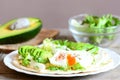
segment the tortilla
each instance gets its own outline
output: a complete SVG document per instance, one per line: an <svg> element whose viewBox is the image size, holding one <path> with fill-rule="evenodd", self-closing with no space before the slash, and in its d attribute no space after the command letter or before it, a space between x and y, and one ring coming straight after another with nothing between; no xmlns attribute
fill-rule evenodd
<svg viewBox="0 0 120 80"><path fill-rule="evenodd" d="M29 71L34 72L39 72L39 71L32 68L26 67L20 64L20 62L18 60L19 55L15 55L13 59L12 64L18 68Z"/></svg>
<svg viewBox="0 0 120 80"><path fill-rule="evenodd" d="M18 57L20 56L18 54L14 56L12 63L14 66L20 69L32 72L42 74L52 74L59 75L63 74L61 75L66 74L74 74L87 73L93 72L104 69L108 67L111 67L112 63L112 59L109 59L107 65L103 66L104 67L98 66L100 67L91 66L91 68L81 71L82 70L73 70L65 71L59 70L55 71L47 70L48 69L43 70L35 69L31 67L27 67L22 65L21 64L19 61Z"/></svg>

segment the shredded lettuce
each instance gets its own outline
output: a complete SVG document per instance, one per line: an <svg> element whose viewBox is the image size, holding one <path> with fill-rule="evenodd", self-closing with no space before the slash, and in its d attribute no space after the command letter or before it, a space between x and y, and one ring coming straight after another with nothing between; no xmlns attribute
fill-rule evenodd
<svg viewBox="0 0 120 80"><path fill-rule="evenodd" d="M120 24L120 19L116 17L111 15L112 14L106 14L108 15L104 15L100 17L99 16L87 15L85 17L83 21L82 20L82 25L83 25L87 24L88 26L87 27L85 26L84 32L92 33L95 34L93 33L98 34L103 34L114 33L119 26ZM96 35L98 36L94 35L89 37L89 42L93 44L98 45L101 43L102 43L103 39L113 40L115 38L115 34L111 34L107 35ZM112 28L115 27L117 28ZM82 32L82 29L81 30Z"/></svg>
<svg viewBox="0 0 120 80"><path fill-rule="evenodd" d="M68 69L65 67L58 66L54 65L50 65L46 67L48 69L54 71L59 70L66 71Z"/></svg>
<svg viewBox="0 0 120 80"><path fill-rule="evenodd" d="M28 59L22 59L22 63L20 63L24 66L28 66L30 64L30 60Z"/></svg>
<svg viewBox="0 0 120 80"><path fill-rule="evenodd" d="M99 49L97 46L87 43L80 42L76 42L65 40L53 40L54 44L57 44L58 46L58 44L62 46L67 46L69 49L74 50L86 50L92 53L92 54L96 54Z"/></svg>
<svg viewBox="0 0 120 80"><path fill-rule="evenodd" d="M70 70L85 70L84 66L83 68L79 63L78 63L74 64L75 65L65 67L53 65L51 64L50 63L48 67L47 65L47 69L54 71L57 70L61 70L65 71Z"/></svg>
<svg viewBox="0 0 120 80"><path fill-rule="evenodd" d="M77 63L72 66L69 66L69 69L72 70L85 70L85 68L84 67L79 64L81 63Z"/></svg>

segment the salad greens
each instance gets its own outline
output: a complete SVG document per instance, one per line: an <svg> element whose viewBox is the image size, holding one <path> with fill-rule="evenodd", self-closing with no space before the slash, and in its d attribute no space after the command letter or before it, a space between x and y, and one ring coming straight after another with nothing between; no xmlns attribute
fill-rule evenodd
<svg viewBox="0 0 120 80"><path fill-rule="evenodd" d="M53 44L54 43L58 45L58 44L62 46L67 46L69 49L74 50L85 50L91 52L92 54L96 54L99 48L97 46L89 44L90 43L77 42L70 41L66 40L53 40Z"/></svg>
<svg viewBox="0 0 120 80"><path fill-rule="evenodd" d="M49 67L47 64L47 69L54 71L57 70L61 70L65 71L70 70L85 70L84 66L83 68L79 63L74 64L76 65L66 67L62 67L54 65L49 64Z"/></svg>
<svg viewBox="0 0 120 80"><path fill-rule="evenodd" d="M84 70L86 68L82 67L79 63L77 63L74 65L69 67L70 71L71 69L76 70Z"/></svg>
<svg viewBox="0 0 120 80"><path fill-rule="evenodd" d="M46 64L46 68L53 71L57 70L61 70L66 71L68 69L65 67L63 67L50 64Z"/></svg>
<svg viewBox="0 0 120 80"><path fill-rule="evenodd" d="M35 46L30 46L28 45L19 47L18 52L21 58L20 57L21 63L24 66L29 66L32 60L33 61L38 63L42 63L45 64L47 69L52 70L72 70L70 69L79 70L83 70L84 68L78 63L77 63L74 65L66 67L57 66L50 63L49 58L50 58L55 54L55 50L57 49L62 50L68 50L66 51L73 50L85 50L89 52L94 55L97 54L97 53L99 49L97 46L89 44L89 43L76 42L65 40L58 40L48 39L49 38L45 39L41 45L39 47Z"/></svg>
<svg viewBox="0 0 120 80"><path fill-rule="evenodd" d="M110 34L108 33L114 33L116 29L116 26L117 28L119 24L120 26L120 22L119 18L116 17L111 15L112 14L106 14L108 15L104 15L100 17L98 16L86 15L83 20L81 24L81 25L85 26L84 32L88 32L89 35L89 33L102 34L100 35L91 35L89 38L89 42L93 44L100 44L103 40L104 39L113 40L115 36L115 34ZM103 35L105 34L109 34L109 35ZM87 24L87 28L86 26Z"/></svg>

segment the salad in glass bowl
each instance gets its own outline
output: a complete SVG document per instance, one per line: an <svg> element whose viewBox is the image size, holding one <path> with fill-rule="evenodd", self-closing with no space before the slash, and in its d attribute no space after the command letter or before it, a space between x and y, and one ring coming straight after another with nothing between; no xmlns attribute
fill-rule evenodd
<svg viewBox="0 0 120 80"><path fill-rule="evenodd" d="M100 16L96 16L87 14L81 14L70 18L69 21L69 29L71 32L76 41L81 42L87 42L92 44L97 45L104 47L105 46L101 46L105 44L108 45L116 39L120 31L120 18L117 16L111 15L113 14L108 14Z"/></svg>

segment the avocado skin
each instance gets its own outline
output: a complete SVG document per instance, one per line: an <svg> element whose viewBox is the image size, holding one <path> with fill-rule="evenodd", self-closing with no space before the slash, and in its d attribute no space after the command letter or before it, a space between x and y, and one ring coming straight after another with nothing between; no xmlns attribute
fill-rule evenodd
<svg viewBox="0 0 120 80"><path fill-rule="evenodd" d="M42 23L41 21L36 22L39 23L41 23L41 24L38 25L37 28L33 29L34 30L27 31L23 33L16 35L3 38L0 39L0 43L1 45L6 44L12 44L21 43L29 40L33 38L40 32L42 27Z"/></svg>

